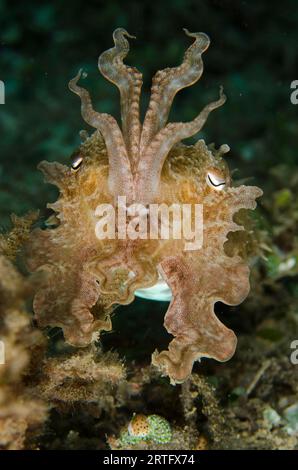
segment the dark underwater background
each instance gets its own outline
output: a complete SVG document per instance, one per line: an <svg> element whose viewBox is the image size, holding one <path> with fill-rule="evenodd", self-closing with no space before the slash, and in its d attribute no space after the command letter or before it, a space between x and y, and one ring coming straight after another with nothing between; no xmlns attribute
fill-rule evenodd
<svg viewBox="0 0 298 470"><path fill-rule="evenodd" d="M97 68L97 58L101 52L112 46L112 32L117 27L123 27L138 38L131 41L131 50L127 61L141 70L144 76L143 97L143 111L149 98L151 79L156 70L179 64L190 42L181 28L208 33L212 44L203 57L205 68L201 80L194 86L184 90L175 99L171 119L180 120L191 120L204 105L217 96L219 86L223 85L228 98L226 105L210 117L200 136L219 145L226 142L232 147L228 159L231 167L239 169L240 174L265 187L270 184L269 168L282 163L295 170L297 163L297 108L290 101L290 83L297 78L298 6L295 0L276 1L180 0L153 2L149 0L135 1L51 1L45 2L33 1L20 2L0 0L0 79L6 84L6 104L0 107L1 158L0 163L0 197L1 225L7 227L11 211L20 214L30 209L43 207L54 190L43 183L42 175L36 169L37 162L44 159L66 163L79 142L78 132L87 126L81 119L79 101L68 89L67 84L81 67L89 74L84 84L89 89L98 110L119 116L118 90L101 76Z"/></svg>

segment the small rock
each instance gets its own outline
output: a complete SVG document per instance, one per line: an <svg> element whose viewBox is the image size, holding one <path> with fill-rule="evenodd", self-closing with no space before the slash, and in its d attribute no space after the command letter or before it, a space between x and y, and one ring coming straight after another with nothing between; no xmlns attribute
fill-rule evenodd
<svg viewBox="0 0 298 470"><path fill-rule="evenodd" d="M267 424L270 429L279 425L281 421L281 418L279 414L272 408L268 406L268 407L265 408L263 412L263 417Z"/></svg>
<svg viewBox="0 0 298 470"><path fill-rule="evenodd" d="M283 413L284 415L285 420L287 421L286 430L289 435L294 435L298 434L298 402L286 408Z"/></svg>

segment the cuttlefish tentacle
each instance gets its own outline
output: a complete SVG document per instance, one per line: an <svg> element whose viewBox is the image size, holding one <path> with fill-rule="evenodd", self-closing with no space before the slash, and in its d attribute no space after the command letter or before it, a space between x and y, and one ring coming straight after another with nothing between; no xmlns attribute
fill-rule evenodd
<svg viewBox="0 0 298 470"><path fill-rule="evenodd" d="M151 95L149 105L144 122L141 139L141 151L143 151L158 131L164 127L167 121L171 106L174 98L179 90L190 86L200 79L203 72L203 68L202 53L209 47L210 41L208 36L203 33L191 33L186 29L184 29L185 33L190 37L196 38L194 42L185 52L183 61L180 66L173 68L167 68L156 73L152 80Z"/></svg>
<svg viewBox="0 0 298 470"><path fill-rule="evenodd" d="M202 129L210 113L225 103L226 99L221 86L219 99L206 105L196 118L193 121L185 123L169 123L162 129L158 133L150 144L139 162L137 173L136 188L136 195L141 198L141 194L146 196L149 200L153 200L157 194L162 168L167 155L174 145L184 139L191 137Z"/></svg>
<svg viewBox="0 0 298 470"><path fill-rule="evenodd" d="M126 38L136 38L122 28L119 28L114 31L113 36L115 46L99 55L98 66L100 71L104 77L113 83L119 88L121 99L121 107L122 129L123 135L126 145L128 154L133 162L137 161L139 153L140 129L139 104L142 84L142 74L136 68L125 65L122 60L127 56L129 49L129 43Z"/></svg>
<svg viewBox="0 0 298 470"><path fill-rule="evenodd" d="M69 82L69 89L80 97L81 101L81 111L83 119L91 126L100 131L105 141L109 159L109 189L113 195L130 193L133 191L133 181L130 163L121 131L115 119L108 114L96 112L93 108L89 92L85 89L77 85L82 73L81 69L76 76Z"/></svg>

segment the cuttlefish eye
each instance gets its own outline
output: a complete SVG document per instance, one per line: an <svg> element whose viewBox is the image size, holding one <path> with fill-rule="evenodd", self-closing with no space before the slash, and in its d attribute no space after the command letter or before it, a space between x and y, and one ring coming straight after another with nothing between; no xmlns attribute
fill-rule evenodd
<svg viewBox="0 0 298 470"><path fill-rule="evenodd" d="M60 221L56 215L57 214L52 214L45 220L44 224L46 228L51 229L58 227L60 225Z"/></svg>
<svg viewBox="0 0 298 470"><path fill-rule="evenodd" d="M83 157L82 157L79 155L78 155L73 158L71 166L72 170L77 171L80 167L83 161Z"/></svg>
<svg viewBox="0 0 298 470"><path fill-rule="evenodd" d="M226 185L226 180L224 177L218 170L215 169L213 170L208 171L206 178L207 184L214 189L219 190L223 190Z"/></svg>

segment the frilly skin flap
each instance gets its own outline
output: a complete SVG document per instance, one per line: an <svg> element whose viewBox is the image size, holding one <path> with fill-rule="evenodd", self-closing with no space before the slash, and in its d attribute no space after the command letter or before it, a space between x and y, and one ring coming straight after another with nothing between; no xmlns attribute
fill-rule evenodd
<svg viewBox="0 0 298 470"><path fill-rule="evenodd" d="M113 32L114 47L102 53L98 61L98 67L103 76L117 86L120 92L121 112L121 127L112 116L94 110L89 93L78 84L82 77L81 71L69 83L70 90L80 97L82 117L96 131L89 137L85 137L70 168L60 164L43 162L39 165L47 181L57 186L60 192L58 200L49 206L55 213L55 222L49 222L45 230L33 229L27 249L29 270L40 273L39 287L34 300L35 315L40 326L60 326L68 343L84 347L97 338L100 330L111 330L110 315L115 305L133 302L135 290L155 285L160 274L171 289L173 297L165 317L165 328L174 337L167 351L155 352L152 359L154 365L174 383L182 383L191 374L193 363L203 357L224 361L230 359L236 349L236 335L220 322L213 311L217 300L229 305L236 305L242 302L249 292L249 272L247 260L236 254L229 257L224 248L229 232L244 231L244 227L235 223L234 216L241 209L254 209L262 190L253 186L233 186L223 155L229 150L226 144L217 150L200 139L194 146L185 146L181 141L199 132L204 125L210 112L222 106L226 99L221 88L218 100L209 104L190 122L168 122L169 112L176 93L198 81L203 71L202 55L209 46L209 38L205 34L185 32L192 42L179 66L158 71L153 78L150 102L142 125L140 120L139 105L143 77L139 71L123 62L129 51L128 39L133 37L121 28ZM96 208L101 204L115 205L118 196L125 196L128 204L141 204L147 208L151 204L200 204L203 208L203 244L199 250L185 251L185 238L147 239L99 239L96 235Z"/></svg>

